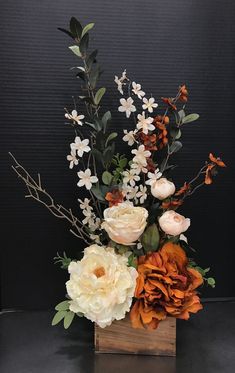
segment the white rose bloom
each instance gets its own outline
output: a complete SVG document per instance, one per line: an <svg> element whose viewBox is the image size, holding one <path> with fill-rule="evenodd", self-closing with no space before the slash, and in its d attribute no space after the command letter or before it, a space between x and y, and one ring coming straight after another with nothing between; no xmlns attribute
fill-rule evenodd
<svg viewBox="0 0 235 373"><path fill-rule="evenodd" d="M133 245L141 235L143 233L147 223L148 212L145 208L132 206L132 204L127 202L123 202L115 206L108 208L104 210L104 221L102 224L101 228L105 230L108 234L111 240L117 243L125 245Z"/></svg>
<svg viewBox="0 0 235 373"><path fill-rule="evenodd" d="M128 258L124 256L116 254L113 248L99 246L95 244L88 247L84 251L84 255L81 261L72 261L68 268L70 274L70 278L66 285L68 294L71 299L69 309L75 313L82 313L88 319L96 323L102 328L110 325L113 320L122 320L125 316L126 312L129 312L136 285L136 279L138 274L135 268L127 266L128 262Z"/></svg>
<svg viewBox="0 0 235 373"><path fill-rule="evenodd" d="M151 193L154 197L160 199L158 200L163 200L169 197L175 193L175 188L176 190L174 183L170 181L165 178L161 178L159 179L154 181L151 185Z"/></svg>
<svg viewBox="0 0 235 373"><path fill-rule="evenodd" d="M169 210L164 213L163 214L159 219L159 224L161 228L165 233L170 235L175 236L179 235L184 232L189 228L190 224L190 219L183 216L177 213L173 210Z"/></svg>

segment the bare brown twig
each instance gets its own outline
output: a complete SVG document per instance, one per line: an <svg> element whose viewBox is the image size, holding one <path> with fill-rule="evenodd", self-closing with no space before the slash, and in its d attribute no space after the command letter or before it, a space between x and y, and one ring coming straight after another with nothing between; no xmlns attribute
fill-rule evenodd
<svg viewBox="0 0 235 373"><path fill-rule="evenodd" d="M28 194L24 197L31 198L35 200L47 208L54 216L58 218L67 220L72 226L70 232L78 238L82 239L85 243L89 245L91 243L87 240L90 240L88 233L84 231L83 227L83 223L74 215L71 209L66 208L61 205L55 203L51 195L42 187L40 174L38 174L38 181L36 182L26 170L16 159L10 152L9 154L14 161L16 165L12 165L12 169L25 184L28 191Z"/></svg>

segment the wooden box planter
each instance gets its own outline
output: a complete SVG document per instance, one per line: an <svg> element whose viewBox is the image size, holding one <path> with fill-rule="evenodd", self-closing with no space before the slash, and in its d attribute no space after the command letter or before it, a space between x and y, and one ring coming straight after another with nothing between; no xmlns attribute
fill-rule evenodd
<svg viewBox="0 0 235 373"><path fill-rule="evenodd" d="M176 319L168 317L167 319L161 322L156 330L137 329L133 329L128 315L125 319L118 321L114 321L110 326L103 329L95 325L95 349L96 353L137 354L149 355L172 356L176 356Z"/></svg>

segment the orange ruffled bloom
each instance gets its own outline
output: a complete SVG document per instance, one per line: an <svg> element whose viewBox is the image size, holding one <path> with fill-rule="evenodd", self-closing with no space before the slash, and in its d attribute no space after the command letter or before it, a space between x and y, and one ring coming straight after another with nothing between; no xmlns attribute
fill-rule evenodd
<svg viewBox="0 0 235 373"><path fill-rule="evenodd" d="M205 184L209 185L213 182L213 178L212 178L214 174L213 175L214 170L215 172L216 166L223 167L223 168L226 167L225 163L219 158L215 157L212 153L209 154L209 158L211 162L211 163L208 164L205 174Z"/></svg>
<svg viewBox="0 0 235 373"><path fill-rule="evenodd" d="M105 197L105 198L109 203L109 207L115 206L122 202L124 197L122 192L118 189L113 189L112 191L107 193Z"/></svg>
<svg viewBox="0 0 235 373"><path fill-rule="evenodd" d="M135 294L136 301L131 309L130 316L133 328L139 328L156 329L160 321L169 316L187 320L190 316L190 313L197 313L202 307L196 289L203 283L203 279L200 273L194 269L188 266L188 260L184 251L179 245L169 242L164 245L160 250L139 258L138 267L138 271L139 275L137 279Z"/></svg>

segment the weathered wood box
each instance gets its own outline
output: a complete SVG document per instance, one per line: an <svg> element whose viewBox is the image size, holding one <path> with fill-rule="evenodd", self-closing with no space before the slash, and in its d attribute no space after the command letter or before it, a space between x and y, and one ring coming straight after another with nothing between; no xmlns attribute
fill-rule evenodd
<svg viewBox="0 0 235 373"><path fill-rule="evenodd" d="M103 329L95 325L95 349L96 353L137 354L167 356L176 356L176 319L168 317L165 321L161 321L157 329L152 331L144 329L133 329L128 315L125 319L118 321L114 321L110 326Z"/></svg>

